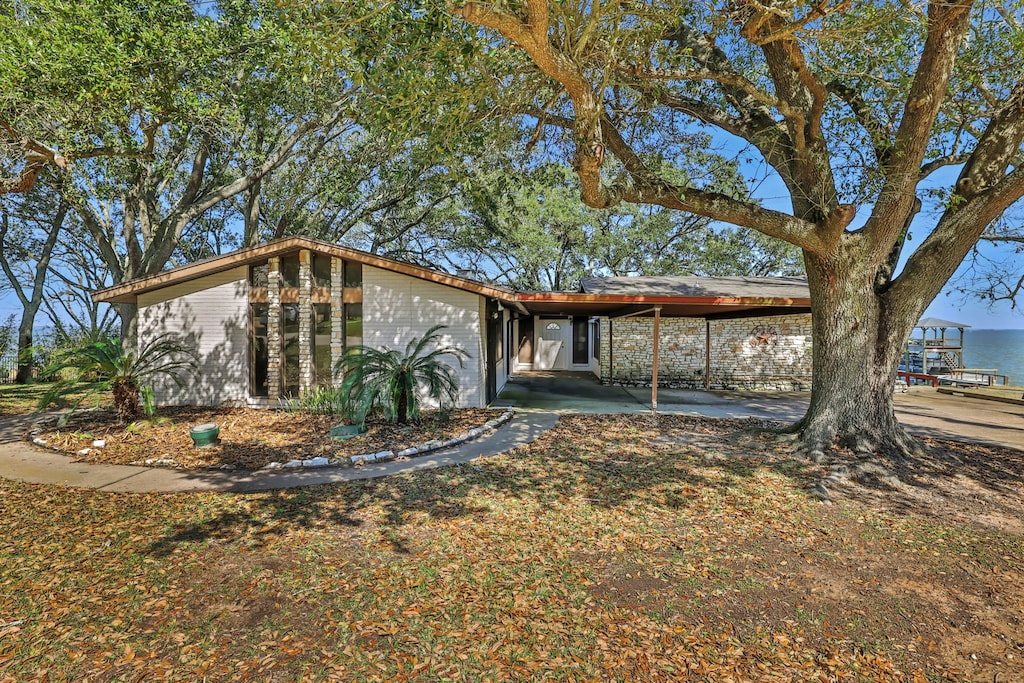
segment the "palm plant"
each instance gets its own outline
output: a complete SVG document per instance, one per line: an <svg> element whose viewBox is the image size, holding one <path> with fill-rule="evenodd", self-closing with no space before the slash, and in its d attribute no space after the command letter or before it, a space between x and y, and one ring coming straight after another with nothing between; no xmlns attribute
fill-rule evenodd
<svg viewBox="0 0 1024 683"><path fill-rule="evenodd" d="M179 387L184 385L183 374L195 375L198 365L196 352L174 336L166 336L147 343L136 353L125 350L120 339L103 338L90 341L62 352L43 370L44 374L64 377L40 399L39 410L45 409L52 401L71 391L81 391L83 381L87 389L75 407L86 397L100 391L111 391L116 412L120 420L126 423L136 419L143 413L142 397L152 396L150 382L161 375L171 378Z"/></svg>
<svg viewBox="0 0 1024 683"><path fill-rule="evenodd" d="M374 408L380 408L388 421L403 423L418 420L420 409L420 395L417 388L424 387L426 396L437 401L442 408L453 406L458 398L458 379L452 367L439 359L444 356L453 356L463 368L463 358L469 358L469 354L460 348L438 345L444 325L434 325L420 338L413 338L402 353L396 350L358 346L350 348L335 366L335 374L344 377L340 389L352 408L352 413L361 423ZM434 350L426 352L427 347L437 345Z"/></svg>

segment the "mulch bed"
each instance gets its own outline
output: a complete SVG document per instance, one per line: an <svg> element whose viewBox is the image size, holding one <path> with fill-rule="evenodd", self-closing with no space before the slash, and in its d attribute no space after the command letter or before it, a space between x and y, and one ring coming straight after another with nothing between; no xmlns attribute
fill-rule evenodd
<svg viewBox="0 0 1024 683"><path fill-rule="evenodd" d="M157 420L136 422L128 426L119 424L114 413L108 410L84 412L75 416L61 429L50 429L38 434L52 448L71 453L90 448L88 454L76 455L77 460L90 463L121 464L169 466L189 470L207 468L259 469L270 463L319 457L338 458L387 450L396 451L434 439L446 439L463 434L500 415L502 411L486 409L460 409L443 416L436 411L423 412L417 424L401 425L369 421L367 434L345 440L330 440L329 429L339 423L339 417L273 410L243 408L169 407L161 409ZM199 450L193 446L189 431L192 426L210 422L220 424L220 444ZM95 439L106 440L104 448L92 448Z"/></svg>

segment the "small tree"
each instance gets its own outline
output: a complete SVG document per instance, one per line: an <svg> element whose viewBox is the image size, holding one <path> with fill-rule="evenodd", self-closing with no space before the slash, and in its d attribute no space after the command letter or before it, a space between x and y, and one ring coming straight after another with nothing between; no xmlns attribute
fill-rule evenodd
<svg viewBox="0 0 1024 683"><path fill-rule="evenodd" d="M420 386L425 388L427 397L437 400L442 408L455 405L458 395L458 379L451 366L439 360L442 356L451 355L457 359L460 367L469 354L463 350L452 346L439 346L440 331L447 328L443 325L434 325L420 338L414 338L407 344L404 354L396 350L358 346L350 348L335 367L335 374L343 376L341 391L353 409L353 414L360 421L364 421L367 414L375 408L380 408L388 421L403 423L417 420L420 412L420 397L417 390ZM432 352L424 352L430 345L438 345Z"/></svg>
<svg viewBox="0 0 1024 683"><path fill-rule="evenodd" d="M13 334L17 327L15 321L15 317L12 313L7 319L0 323L0 357L7 355L12 349L14 345L13 340Z"/></svg>
<svg viewBox="0 0 1024 683"><path fill-rule="evenodd" d="M195 375L198 364L196 352L174 337L165 337L144 346L137 355L124 349L121 340L108 338L90 341L61 353L42 372L55 375L66 369L72 370L72 376L57 382L54 387L41 398L38 408L42 410L57 398L73 390L79 390L79 382L87 382L85 397L100 391L110 391L113 397L115 410L120 420L126 423L138 418L143 413L142 400L144 394L151 396L149 382L157 376L170 377L179 387L184 385L182 374Z"/></svg>

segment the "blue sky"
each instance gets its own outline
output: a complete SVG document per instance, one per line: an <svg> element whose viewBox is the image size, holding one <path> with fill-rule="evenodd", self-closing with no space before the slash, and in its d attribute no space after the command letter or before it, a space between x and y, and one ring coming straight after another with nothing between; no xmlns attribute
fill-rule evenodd
<svg viewBox="0 0 1024 683"><path fill-rule="evenodd" d="M965 323L975 328L984 329L1024 329L1024 312L1012 309L1009 302L1000 302L991 308L976 300L969 299L965 302L961 294L954 292L950 293L948 285L946 291L940 294L927 309L925 316Z"/></svg>

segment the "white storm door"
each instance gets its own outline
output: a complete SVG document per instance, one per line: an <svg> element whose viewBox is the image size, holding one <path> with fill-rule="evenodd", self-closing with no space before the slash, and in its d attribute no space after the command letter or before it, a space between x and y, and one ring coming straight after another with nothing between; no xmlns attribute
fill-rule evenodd
<svg viewBox="0 0 1024 683"><path fill-rule="evenodd" d="M536 357L537 368L544 370L567 370L568 345L567 340L571 338L571 322L567 319L546 320L542 319L539 322Z"/></svg>

